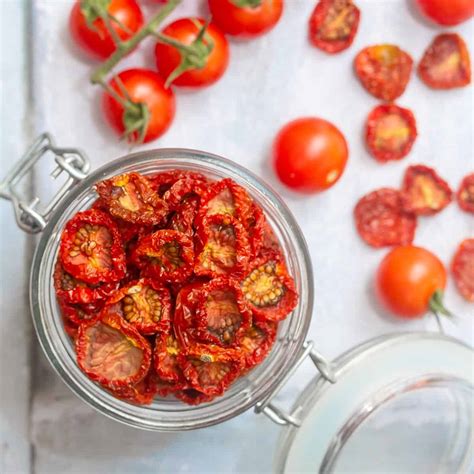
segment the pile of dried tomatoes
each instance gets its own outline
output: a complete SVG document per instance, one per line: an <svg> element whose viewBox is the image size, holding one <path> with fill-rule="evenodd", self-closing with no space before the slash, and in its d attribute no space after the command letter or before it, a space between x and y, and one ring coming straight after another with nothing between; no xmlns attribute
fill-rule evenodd
<svg viewBox="0 0 474 474"><path fill-rule="evenodd" d="M88 376L119 398L141 404L150 403L156 395L164 396L171 394L189 404L208 402L225 391L234 380L248 372L266 357L275 341L278 325L296 306L298 298L293 279L289 276L282 250L261 209L243 188L230 179L211 181L201 174L182 170L173 170L146 177L134 172L117 176L95 185L99 197L91 209L78 213L67 223L63 232L54 277L57 297L68 333L75 341L78 365Z"/></svg>

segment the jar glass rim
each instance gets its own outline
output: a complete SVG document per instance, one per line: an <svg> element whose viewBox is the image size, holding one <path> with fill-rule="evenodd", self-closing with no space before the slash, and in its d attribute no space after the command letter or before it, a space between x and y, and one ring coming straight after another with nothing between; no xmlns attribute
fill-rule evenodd
<svg viewBox="0 0 474 474"><path fill-rule="evenodd" d="M190 149L168 148L134 153L115 160L94 171L84 180L76 185L60 203L48 222L36 249L30 277L30 301L34 324L41 345L48 359L65 383L84 401L102 413L128 425L151 430L172 431L198 428L212 425L233 417L250 408L269 395L300 354L310 323L313 307L313 277L310 256L304 237L293 215L281 198L263 181L245 168L225 158L209 153ZM58 249L61 230L66 221L76 212L89 206L96 196L93 187L96 182L118 174L135 170L146 174L169 170L175 168L186 169L202 172L217 178L230 177L245 187L251 195L262 207L273 228L282 241L290 271L293 275L300 294L300 302L289 318L282 323L275 346L267 359L245 377L236 381L227 393L209 404L190 407L180 402L175 403L163 401L150 407L134 405L117 399L88 379L78 368L73 357L73 349L60 324L59 312L55 301L51 275Z"/></svg>

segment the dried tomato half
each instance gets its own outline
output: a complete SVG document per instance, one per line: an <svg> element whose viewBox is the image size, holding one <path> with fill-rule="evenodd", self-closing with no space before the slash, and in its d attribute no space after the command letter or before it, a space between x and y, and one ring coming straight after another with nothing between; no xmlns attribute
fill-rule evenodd
<svg viewBox="0 0 474 474"><path fill-rule="evenodd" d="M145 335L150 335L160 331L168 332L170 327L171 301L169 290L153 280L144 278L139 280L131 282L114 293L108 301L103 311L103 314L118 314L137 329L141 333Z"/></svg>
<svg viewBox="0 0 474 474"><path fill-rule="evenodd" d="M130 173L119 175L107 180L102 181L96 185L96 189L99 195L107 204L110 214L135 224L152 225L159 224L164 218L168 211L166 204L152 188L147 178L136 173Z"/></svg>
<svg viewBox="0 0 474 474"><path fill-rule="evenodd" d="M177 181L181 179L187 179L187 178L198 181L208 181L206 177L200 173L184 170L177 169L175 170L165 171L153 175L147 176L150 182L153 189L158 192L159 196L163 196L166 191Z"/></svg>
<svg viewBox="0 0 474 474"><path fill-rule="evenodd" d="M188 350L186 354L179 355L178 360L185 376L191 387L206 395L214 396L221 395L238 376L242 368L242 360L238 353L230 349L224 349L217 346L199 344Z"/></svg>
<svg viewBox="0 0 474 474"><path fill-rule="evenodd" d="M73 324L77 326L81 325L82 323L94 321L99 319L100 315L103 305L102 303L80 304L73 304L67 303L63 301L59 301L59 305L64 319Z"/></svg>
<svg viewBox="0 0 474 474"><path fill-rule="evenodd" d="M474 172L464 177L464 178L457 193L457 200L460 208L466 212L474 213Z"/></svg>
<svg viewBox="0 0 474 474"><path fill-rule="evenodd" d="M178 356L182 351L177 339L171 334L166 334L162 333L157 335L155 344L154 357L154 365L155 371L161 380L167 382L172 382L174 386L174 391L184 387L186 383L182 370L178 362Z"/></svg>
<svg viewBox="0 0 474 474"><path fill-rule="evenodd" d="M165 282L180 282L186 280L192 273L194 262L194 257L193 242L184 234L173 230L165 229L156 232L141 239L133 253L132 259L141 270L142 275L158 279Z"/></svg>
<svg viewBox="0 0 474 474"><path fill-rule="evenodd" d="M210 216L206 216L200 224L198 233L202 249L197 256L194 271L197 275L216 276L230 274L245 271L247 267L250 256L250 247L246 232L241 223L230 215L222 214L214 214Z"/></svg>
<svg viewBox="0 0 474 474"><path fill-rule="evenodd" d="M189 199L197 197L200 198L206 191L209 185L206 181L191 179L193 178L182 178L177 181L167 190L163 196L164 201L166 202L170 210L176 210Z"/></svg>
<svg viewBox="0 0 474 474"><path fill-rule="evenodd" d="M474 301L474 238L466 239L459 245L452 262L452 272L457 287L462 296L469 301Z"/></svg>
<svg viewBox="0 0 474 474"><path fill-rule="evenodd" d="M366 130L366 143L371 153L378 161L383 162L394 160L399 160L406 156L410 151L417 136L417 131L415 118L412 112L408 109L400 107L394 104L384 104L376 107L372 110L367 119Z"/></svg>
<svg viewBox="0 0 474 474"><path fill-rule="evenodd" d="M268 355L276 339L277 323L271 322L264 322L256 321L251 327L246 330L241 339L240 344L244 357L245 363L245 369L249 370L262 362L264 358Z"/></svg>
<svg viewBox="0 0 474 474"><path fill-rule="evenodd" d="M352 43L357 32L360 18L360 11L352 0L320 0L317 4L310 18L309 31L311 42L320 49L328 53L338 53L348 48Z"/></svg>
<svg viewBox="0 0 474 474"><path fill-rule="evenodd" d="M184 234L190 238L194 237L195 230L194 227L194 223L199 207L199 198L195 197L186 200L175 212L171 218L169 224L169 228L175 230Z"/></svg>
<svg viewBox="0 0 474 474"><path fill-rule="evenodd" d="M251 314L246 304L244 296L239 286L238 282L227 278L216 278L201 288L197 296L197 301L195 323L196 330L191 332L196 335L196 339L209 342L226 347L235 344L249 327L251 322Z"/></svg>
<svg viewBox="0 0 474 474"><path fill-rule="evenodd" d="M378 247L409 244L413 241L417 223L416 216L403 210L401 193L398 190L389 188L381 188L370 193L362 197L358 202L354 210L354 215L356 223L356 227L359 234L366 243L374 247Z"/></svg>
<svg viewBox="0 0 474 474"><path fill-rule="evenodd" d="M108 298L118 287L119 283L115 282L105 283L101 285L89 285L86 283L75 278L64 270L59 259L56 264L53 278L57 297L66 303L79 304L90 304Z"/></svg>
<svg viewBox="0 0 474 474"><path fill-rule="evenodd" d="M241 286L244 296L256 319L260 320L275 321L279 321L287 317L290 312L296 307L298 300L298 295L296 291L293 279L289 276L286 266L279 254L270 252L265 255L253 261L246 275L241 282Z"/></svg>
<svg viewBox="0 0 474 474"><path fill-rule="evenodd" d="M115 390L138 383L146 376L150 367L151 359L151 350L149 342L131 325L117 314L108 315L97 321L81 324L76 342L77 361L80 368L91 379L110 389Z"/></svg>
<svg viewBox="0 0 474 474"><path fill-rule="evenodd" d="M174 393L175 397L186 403L190 405L197 405L210 402L216 397L214 396L206 395L198 390L192 389L182 389L184 390L179 390Z"/></svg>
<svg viewBox="0 0 474 474"><path fill-rule="evenodd" d="M230 179L224 179L209 186L207 191L203 196L198 218L202 220L207 216L211 216L216 214L225 215L229 215L239 220L246 229L249 223L253 218L253 201L243 187L240 186Z"/></svg>
<svg viewBox="0 0 474 474"><path fill-rule="evenodd" d="M153 401L158 392L157 381L157 377L151 372L149 372L146 377L135 385L123 387L111 392L111 394L125 401L140 405L150 405Z"/></svg>
<svg viewBox="0 0 474 474"><path fill-rule="evenodd" d="M447 182L438 175L435 170L423 165L414 165L407 168L402 185L402 204L405 211L411 213L418 215L431 215L441 211L452 201L452 192Z"/></svg>
<svg viewBox="0 0 474 474"><path fill-rule="evenodd" d="M125 254L122 246L119 232L116 225L107 214L98 210L89 210L82 212L78 212L66 225L62 234L59 254L62 265L66 272L87 283L93 285L101 283L117 281L124 277L126 270Z"/></svg>
<svg viewBox="0 0 474 474"><path fill-rule="evenodd" d="M471 82L471 72L469 52L464 41L458 34L452 33L445 33L436 36L425 52L418 66L418 73L423 82L430 87L436 89L448 89L466 86Z"/></svg>
<svg viewBox="0 0 474 474"><path fill-rule="evenodd" d="M362 84L370 94L380 99L387 101L392 101L402 95L409 81L412 69L413 61L409 54L402 50L397 46L389 44L383 44L381 45L369 46L360 51L355 59L355 70L358 77Z"/></svg>

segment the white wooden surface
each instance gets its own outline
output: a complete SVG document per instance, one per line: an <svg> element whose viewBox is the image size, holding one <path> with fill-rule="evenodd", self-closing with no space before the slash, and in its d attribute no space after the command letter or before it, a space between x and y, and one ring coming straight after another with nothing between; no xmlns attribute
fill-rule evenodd
<svg viewBox="0 0 474 474"><path fill-rule="evenodd" d="M203 149L231 158L263 176L283 195L297 218L308 240L315 272L316 306L309 336L323 353L332 357L365 339L392 331L436 328L431 319L402 324L384 314L372 299L371 277L385 251L365 247L354 231L352 209L359 196L379 186L397 186L407 164L424 163L435 167L456 188L462 176L473 169L473 87L446 92L428 90L415 75L399 102L415 111L420 135L411 154L403 162L380 165L367 154L362 141L363 122L376 101L364 91L352 73L352 58L364 45L393 41L411 53L416 61L439 29L426 25L412 12L406 0L358 0L362 13L360 31L351 50L332 58L312 48L307 42L306 23L315 0L287 0L283 19L271 33L253 42L232 42L232 60L226 76L215 87L197 92L177 91L177 114L174 125L160 141L136 149L175 146ZM159 434L136 431L104 418L82 403L61 382L35 346L31 415L28 419L28 350L25 340L11 342L5 331L14 328L18 337L29 328L25 309L16 309L23 282L27 279L27 270L19 265L13 272L9 258L2 265L2 306L0 360L13 356L21 370L2 370L2 445L8 444L8 450L2 449L0 472L28 472L29 441L32 445L32 467L36 473L173 472L270 472L279 429L264 418L249 412L218 427L187 433ZM72 3L68 0L34 0L32 14L34 30L33 71L34 111L32 117L35 132L49 130L62 145L83 147L96 167L129 151L103 123L98 104L98 92L86 82L92 65L73 47L67 32L67 17ZM274 178L267 158L273 136L284 122L301 115L315 115L334 121L346 135L350 149L350 160L342 180L331 190L318 196L301 198L283 189ZM438 216L420 220L415 243L433 249L447 265L458 242L474 233L473 219L452 205ZM473 345L473 308L459 297L450 281L445 299L459 318L456 325L446 324L447 332ZM21 93L14 86L23 80L23 68L11 56L2 54L2 89L7 67L17 70L6 95L3 89L2 124L6 124L7 104L21 102ZM21 233L12 227L13 219L2 203L2 222L9 224L8 235L2 233L2 256L20 252ZM8 141L2 139L2 167L22 149L21 114L17 116ZM292 384L280 397L282 402L290 402L313 374L311 367L302 367ZM153 45L149 42L120 66L152 66ZM203 12L203 0L185 0L174 17ZM13 27L13 15L19 15L17 1L3 1L2 22ZM473 21L458 27L474 54ZM40 171L35 185L43 193L51 186ZM17 288L15 306L4 306L12 291ZM3 42L2 53L11 47ZM9 399L3 404L3 391Z"/></svg>

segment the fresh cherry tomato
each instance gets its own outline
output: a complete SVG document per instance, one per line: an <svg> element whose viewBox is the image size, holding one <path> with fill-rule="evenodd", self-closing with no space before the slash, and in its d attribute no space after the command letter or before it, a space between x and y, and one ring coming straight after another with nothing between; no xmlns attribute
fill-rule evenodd
<svg viewBox="0 0 474 474"><path fill-rule="evenodd" d="M389 44L381 44L367 47L360 51L355 59L355 71L361 83L368 92L375 97L387 101L392 101L402 95L409 81L412 69L413 61L410 55L395 45Z"/></svg>
<svg viewBox="0 0 474 474"><path fill-rule="evenodd" d="M465 239L459 246L453 258L452 265L452 273L457 287L462 296L468 301L474 302L474 238L469 239Z"/></svg>
<svg viewBox="0 0 474 474"><path fill-rule="evenodd" d="M430 87L436 89L448 89L467 86L471 81L471 70L469 52L464 41L458 34L452 33L447 33L436 36L425 52L418 66L418 73L423 82Z"/></svg>
<svg viewBox="0 0 474 474"><path fill-rule="evenodd" d="M317 4L310 19L310 40L315 46L324 51L332 54L340 52L348 48L352 43L357 32L360 18L360 11L352 0L320 0Z"/></svg>
<svg viewBox="0 0 474 474"><path fill-rule="evenodd" d="M441 211L452 201L452 191L447 182L438 175L435 170L423 165L414 165L407 168L402 185L402 204L405 211L411 213L418 215L432 215Z"/></svg>
<svg viewBox="0 0 474 474"><path fill-rule="evenodd" d="M252 38L263 34L273 28L279 20L282 14L283 8L283 0L209 0L209 7L212 17L213 22L224 32L231 35L246 38Z"/></svg>
<svg viewBox="0 0 474 474"><path fill-rule="evenodd" d="M474 14L474 2L471 0L417 0L417 3L424 14L437 23L441 25L453 26L461 23L471 18Z"/></svg>
<svg viewBox="0 0 474 474"><path fill-rule="evenodd" d="M440 311L440 299L446 284L446 271L441 261L431 252L423 248L409 245L394 248L385 256L378 268L376 279L377 294L388 310L399 317L408 319L421 317L429 310Z"/></svg>
<svg viewBox="0 0 474 474"><path fill-rule="evenodd" d="M111 125L121 135L125 134L130 141L134 142L138 141L149 142L161 136L168 129L172 122L175 114L175 101L173 91L169 88L165 88L164 82L160 75L153 71L144 69L130 69L122 72L112 79L109 84L117 94L125 101L127 94L133 103L133 107L125 107L120 103L108 92L104 92L103 99L103 108L105 116ZM142 109L146 108L146 112Z"/></svg>
<svg viewBox="0 0 474 474"><path fill-rule="evenodd" d="M327 121L319 118L306 117L294 120L283 127L275 138L273 145L273 159L276 172L280 180L291 189L303 193L314 193L328 189L336 183L344 171L348 157L348 149L346 141L343 135L334 125Z"/></svg>
<svg viewBox="0 0 474 474"><path fill-rule="evenodd" d="M410 151L417 136L416 120L412 112L408 109L400 107L394 104L383 104L374 108L368 116L366 126L366 142L371 154L380 162L384 162L403 159Z"/></svg>
<svg viewBox="0 0 474 474"><path fill-rule="evenodd" d="M227 68L229 60L229 48L227 40L218 27L211 23L206 28L202 43L203 47L198 48L203 64L187 69L171 81L176 86L199 87L211 85L221 78ZM204 20L198 19L184 18L173 22L163 30L162 34L186 46L191 46L198 36L200 30L205 24ZM157 69L166 79L182 65L183 55L175 46L157 42L155 50ZM210 52L204 52L204 47L210 48Z"/></svg>
<svg viewBox="0 0 474 474"><path fill-rule="evenodd" d="M461 184L457 193L457 199L459 207L464 211L470 213L474 214L474 173L470 173L462 180Z"/></svg>
<svg viewBox="0 0 474 474"><path fill-rule="evenodd" d="M132 37L143 25L144 21L140 7L135 0L110 0L106 2L99 2L91 0L76 0L70 15L69 26L72 35L77 44L84 50L97 58L104 59L110 56L116 49L116 45L102 18L98 17L94 12L93 8L94 4L105 4L105 10L109 16L110 25L117 34L121 41L125 41Z"/></svg>

